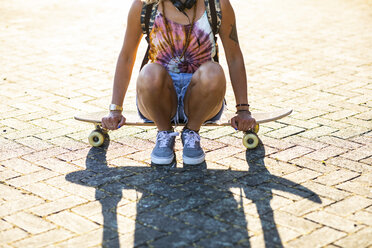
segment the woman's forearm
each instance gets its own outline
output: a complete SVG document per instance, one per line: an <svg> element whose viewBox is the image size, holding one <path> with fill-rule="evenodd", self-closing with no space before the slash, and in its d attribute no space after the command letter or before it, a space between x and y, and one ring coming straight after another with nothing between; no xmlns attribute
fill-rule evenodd
<svg viewBox="0 0 372 248"><path fill-rule="evenodd" d="M242 57L237 56L229 61L228 62L229 68L229 72L232 85L236 101L236 104L244 104L248 103L247 88L247 81L245 68L244 63L244 61Z"/></svg>
<svg viewBox="0 0 372 248"><path fill-rule="evenodd" d="M116 68L113 87L112 101L111 103L121 106L123 105L124 98L127 91L131 76L133 68L134 60L130 58L123 56L122 53L119 56Z"/></svg>

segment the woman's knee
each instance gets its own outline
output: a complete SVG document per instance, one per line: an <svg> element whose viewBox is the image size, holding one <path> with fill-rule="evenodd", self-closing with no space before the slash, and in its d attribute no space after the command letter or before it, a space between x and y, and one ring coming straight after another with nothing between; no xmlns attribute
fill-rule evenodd
<svg viewBox="0 0 372 248"><path fill-rule="evenodd" d="M200 67L198 72L197 83L201 84L201 88L206 90L207 92L224 93L226 88L226 81L223 69L218 63L212 62L207 62Z"/></svg>
<svg viewBox="0 0 372 248"><path fill-rule="evenodd" d="M142 91L148 91L152 92L161 90L165 87L163 86L168 86L170 77L168 73L164 67L158 64L153 63L151 64L147 64L141 71L138 77L137 82L137 90Z"/></svg>

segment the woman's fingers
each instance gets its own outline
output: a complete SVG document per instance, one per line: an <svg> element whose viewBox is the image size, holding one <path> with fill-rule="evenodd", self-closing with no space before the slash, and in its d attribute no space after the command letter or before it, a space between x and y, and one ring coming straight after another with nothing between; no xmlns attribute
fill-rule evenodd
<svg viewBox="0 0 372 248"><path fill-rule="evenodd" d="M123 116L122 116L120 121L117 127L117 128L121 128L125 123L126 122L126 118Z"/></svg>
<svg viewBox="0 0 372 248"><path fill-rule="evenodd" d="M126 120L124 116L120 115L114 115L116 116L108 115L110 116L103 117L102 120L102 127L109 130L115 130L124 125L125 121Z"/></svg>
<svg viewBox="0 0 372 248"><path fill-rule="evenodd" d="M235 129L237 130L238 128L238 123L236 119L237 119L237 117L233 117L231 120L231 126Z"/></svg>
<svg viewBox="0 0 372 248"><path fill-rule="evenodd" d="M231 119L231 123L232 127L240 131L247 131L255 129L256 123L255 119L251 117L248 119L242 118L238 116L235 117Z"/></svg>

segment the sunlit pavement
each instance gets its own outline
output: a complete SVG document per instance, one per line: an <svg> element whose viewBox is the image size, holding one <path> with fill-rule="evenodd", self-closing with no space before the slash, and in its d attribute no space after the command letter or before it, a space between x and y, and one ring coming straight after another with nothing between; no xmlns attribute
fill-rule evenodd
<svg viewBox="0 0 372 248"><path fill-rule="evenodd" d="M231 0L236 12L240 42L245 60L249 86L249 100L253 110L261 112L293 107L294 114L279 121L262 125L259 134L263 144L253 151L246 151L241 143L241 134L230 128L202 128L201 134L206 153L206 163L196 167L183 166L181 141L177 140L177 168L153 168L149 164L156 133L155 128L127 127L109 134L111 140L99 148L91 148L86 139L94 126L73 120L73 114L106 109L111 99L111 89L116 61L123 39L128 8L131 1L111 1L79 0L53 1L39 0L29 1L14 0L0 2L0 247L268 247L368 247L372 245L371 169L372 159L372 2L367 0L294 0L272 1ZM135 79L147 44L142 43L124 109L128 111L135 110ZM230 85L226 97L230 111L234 111L235 102ZM228 74L225 59L221 62Z"/></svg>

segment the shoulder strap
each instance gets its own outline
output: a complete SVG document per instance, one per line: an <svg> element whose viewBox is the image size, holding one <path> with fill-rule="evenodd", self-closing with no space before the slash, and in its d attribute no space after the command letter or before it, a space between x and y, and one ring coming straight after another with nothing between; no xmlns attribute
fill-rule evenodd
<svg viewBox="0 0 372 248"><path fill-rule="evenodd" d="M157 7L154 3L150 4L146 4L144 3L142 8L141 17L141 24L142 32L143 34L147 34L150 33L154 23L156 11L157 11Z"/></svg>
<svg viewBox="0 0 372 248"><path fill-rule="evenodd" d="M148 44L147 50L140 68L141 69L147 64L149 60L148 56L150 49L150 33L154 23L155 15L157 9L156 5L154 8L154 3L146 5L145 3L143 6L141 14L141 23L142 31L146 36L145 40L149 43Z"/></svg>
<svg viewBox="0 0 372 248"><path fill-rule="evenodd" d="M219 33L219 31L221 24L222 15L220 5L220 0L204 0L209 21L211 25L213 32L215 36Z"/></svg>
<svg viewBox="0 0 372 248"><path fill-rule="evenodd" d="M220 0L204 0L205 2L206 9L210 25L211 25L214 36L214 38L216 46L216 53L213 59L215 62L219 62L219 56L217 40L217 35L219 31L221 24L222 15L220 5Z"/></svg>

